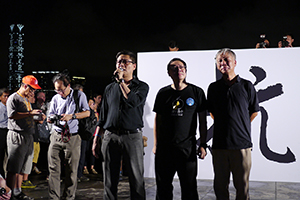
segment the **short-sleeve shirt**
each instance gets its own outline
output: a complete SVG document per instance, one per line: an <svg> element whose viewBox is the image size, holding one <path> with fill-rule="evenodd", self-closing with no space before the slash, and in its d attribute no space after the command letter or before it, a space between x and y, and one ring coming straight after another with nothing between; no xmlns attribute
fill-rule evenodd
<svg viewBox="0 0 300 200"><path fill-rule="evenodd" d="M60 94L56 94L52 99L50 103L49 116L53 115L70 114L74 114L76 109L76 104L74 100L73 95L74 90L71 88L70 94L65 98L61 97L61 95ZM79 110L84 111L90 110L89 107L86 96L83 92L79 91L78 90L79 106ZM78 131L78 119L72 119L68 121L68 125L70 130L70 133L77 133ZM55 125L53 125L53 127L57 132L61 132L62 130L61 128ZM60 121L61 126L62 125L66 124L65 123L64 121Z"/></svg>
<svg viewBox="0 0 300 200"><path fill-rule="evenodd" d="M202 89L192 84L188 84L188 86L182 90L176 90L171 87L171 85L161 88L157 94L155 101L154 107L153 111L160 115L161 115L161 126L157 128L160 134L157 137L157 147L162 146L166 147L170 146L176 147L180 149L187 148L195 144L195 138L197 126L197 113L201 112L206 110L206 100L205 95Z"/></svg>
<svg viewBox="0 0 300 200"><path fill-rule="evenodd" d="M230 86L226 83L224 79L222 78L215 82L210 84L208 91L207 97L208 103L208 111L213 114L214 118L214 123L213 142L212 149L243 149L252 147L251 136L251 123L250 116L255 112L259 112L259 103L256 91L253 85L250 81L244 79L237 76L235 83Z"/></svg>
<svg viewBox="0 0 300 200"><path fill-rule="evenodd" d="M0 103L0 128L7 128L8 124L7 109L5 105L1 102Z"/></svg>
<svg viewBox="0 0 300 200"><path fill-rule="evenodd" d="M8 129L11 130L18 132L22 132L30 134L34 134L34 122L33 118L29 116L21 119L10 119L10 117L11 117L18 112L26 112L30 111L27 105L30 104L27 98L21 96L16 92L11 95L8 97L6 105L7 109L8 123Z"/></svg>

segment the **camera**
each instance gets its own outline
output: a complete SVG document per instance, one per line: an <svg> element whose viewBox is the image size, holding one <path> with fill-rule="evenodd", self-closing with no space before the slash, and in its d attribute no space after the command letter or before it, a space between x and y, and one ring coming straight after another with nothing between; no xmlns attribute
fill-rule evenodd
<svg viewBox="0 0 300 200"><path fill-rule="evenodd" d="M264 48L269 47L269 44L265 42L266 38L266 35L265 34L261 34L260 37L262 42L259 43L259 48Z"/></svg>
<svg viewBox="0 0 300 200"><path fill-rule="evenodd" d="M58 126L61 124L59 122L62 117L61 115L54 114L49 116L49 120L56 125Z"/></svg>
<svg viewBox="0 0 300 200"><path fill-rule="evenodd" d="M288 47L289 46L289 42L287 40L287 36L283 36L282 45L282 47Z"/></svg>
<svg viewBox="0 0 300 200"><path fill-rule="evenodd" d="M6 193L6 189L2 187L0 187L0 196L4 195Z"/></svg>
<svg viewBox="0 0 300 200"><path fill-rule="evenodd" d="M40 114L36 115L33 116L33 120L38 121L42 121L43 119L43 113L41 112Z"/></svg>

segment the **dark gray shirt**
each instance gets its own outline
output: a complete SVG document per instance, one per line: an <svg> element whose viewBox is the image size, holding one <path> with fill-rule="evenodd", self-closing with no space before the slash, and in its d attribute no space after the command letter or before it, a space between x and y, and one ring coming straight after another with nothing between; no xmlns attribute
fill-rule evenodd
<svg viewBox="0 0 300 200"><path fill-rule="evenodd" d="M26 97L22 97L17 93L16 92L9 96L9 97L6 104L7 108L7 114L8 118L12 117L12 116L18 112L27 112L31 110L31 107L29 102L27 98ZM24 118L16 120L16 119L8 119L8 129L11 130L18 132L28 133L30 134L34 134L34 121L32 117L29 116ZM30 106L30 109L28 109L28 106Z"/></svg>

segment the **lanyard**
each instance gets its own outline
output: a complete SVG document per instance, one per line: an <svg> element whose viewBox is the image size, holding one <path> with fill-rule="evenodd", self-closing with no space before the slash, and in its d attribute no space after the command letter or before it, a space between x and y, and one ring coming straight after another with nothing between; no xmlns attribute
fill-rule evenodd
<svg viewBox="0 0 300 200"><path fill-rule="evenodd" d="M23 102L24 102L26 106L28 111L31 111L32 109L30 102L28 101L26 97L22 95L18 92L16 93L21 96L23 98Z"/></svg>

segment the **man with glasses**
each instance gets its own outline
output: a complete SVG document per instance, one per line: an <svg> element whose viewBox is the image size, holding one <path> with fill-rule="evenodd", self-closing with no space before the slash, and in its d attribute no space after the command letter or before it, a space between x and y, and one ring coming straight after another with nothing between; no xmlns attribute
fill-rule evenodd
<svg viewBox="0 0 300 200"><path fill-rule="evenodd" d="M100 111L99 119L95 133L95 137L93 143L93 152L94 156L99 157L100 139L103 135L102 147L104 178L104 200L111 199L109 200L117 199L117 189L120 171L120 164L121 158L126 164L129 178L131 199L139 200L143 200L146 198L145 193L144 180L143 175L144 171L143 158L143 148L142 129L144 125L143 122L143 110L148 92L149 87L146 83L141 81L132 74L136 68L136 56L132 52L126 51L120 51L116 57L116 69L114 72L115 81L107 86L103 95Z"/></svg>
<svg viewBox="0 0 300 200"><path fill-rule="evenodd" d="M217 69L221 72L222 78L210 84L207 92L208 110L211 116L214 120L212 151L214 172L214 189L217 200L229 200L229 193L230 173L232 173L233 182L236 189L236 200L246 200L250 199L249 194L249 178L251 166L251 152L252 148L251 135L251 123L258 114L259 110L259 103L256 91L252 83L247 80L242 78L234 72L237 64L236 55L230 48L224 48L217 52L215 59Z"/></svg>
<svg viewBox="0 0 300 200"><path fill-rule="evenodd" d="M181 58L174 58L167 65L168 74L171 78L173 83L160 89L156 97L153 111L156 112L154 124L154 146L152 151L155 155L155 169L157 188L156 199L173 200L173 188L172 184L174 175L177 172L180 181L181 189L181 195L183 200L198 200L197 183L196 179L197 175L197 153L200 159L204 159L206 155L206 139L207 135L206 112L206 100L204 92L201 88L186 82L187 68L186 64ZM199 120L200 144L196 153L196 142L197 116Z"/></svg>
<svg viewBox="0 0 300 200"><path fill-rule="evenodd" d="M80 112L76 113L76 104L73 95L74 91L70 86L70 79L66 74L62 73L55 75L52 80L57 94L52 99L50 105L48 123L54 123L53 127L51 131L50 142L48 153L49 171L49 199L60 200L60 184L61 164L60 153L64 153L65 162L65 187L63 193L62 199L66 199L71 200L75 199L75 194L77 186L77 175L78 165L80 157L81 141L80 135L78 133L78 119L87 118L90 114L90 112L86 96L82 91L78 91L79 107Z"/></svg>
<svg viewBox="0 0 300 200"><path fill-rule="evenodd" d="M1 88L0 91L0 175L1 173L4 177L5 176L4 169L4 161L5 155L7 151L7 136L8 128L7 130L8 121L6 103L10 93L9 90L6 88Z"/></svg>
<svg viewBox="0 0 300 200"><path fill-rule="evenodd" d="M37 109L33 110L29 101L28 97L33 96L36 89L41 89L36 78L31 75L23 77L22 81L21 86L18 91L12 94L7 100L6 106L7 106L8 125L7 146L8 150L7 177L7 184L10 189L11 187L13 192L12 199L34 199L27 196L22 192L21 187L22 182L24 174L30 174L32 166L33 152L33 135L35 131L33 116L41 114L41 110Z"/></svg>

